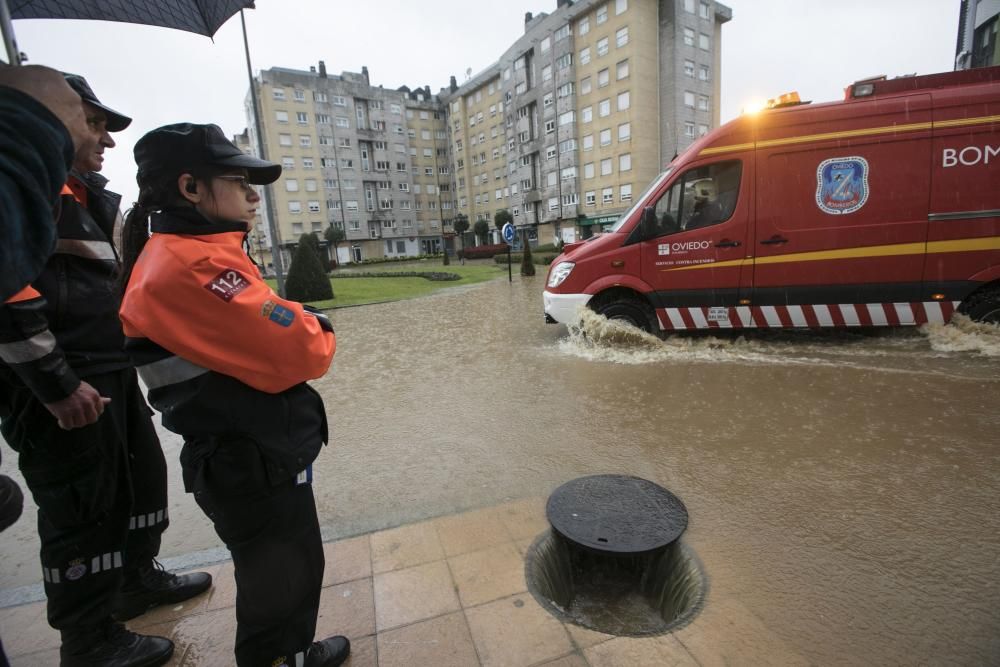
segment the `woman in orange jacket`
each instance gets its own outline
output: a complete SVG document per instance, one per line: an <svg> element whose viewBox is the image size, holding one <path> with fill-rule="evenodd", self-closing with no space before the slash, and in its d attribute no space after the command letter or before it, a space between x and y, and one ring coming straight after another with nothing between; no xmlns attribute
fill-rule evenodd
<svg viewBox="0 0 1000 667"><path fill-rule="evenodd" d="M135 146L140 196L124 227L123 301L120 312L129 349L147 389L151 405L162 413L165 427L185 437L181 458L184 482L232 553L237 587L235 656L238 665L340 665L351 650L345 637L313 642L324 566L324 556L312 488L312 463L328 436L323 400L306 382L325 374L335 351L335 335L327 317L300 304L282 299L265 283L243 247L261 199L250 184L269 184L278 178L282 167L242 153L216 126L182 123L159 128L146 134Z"/></svg>

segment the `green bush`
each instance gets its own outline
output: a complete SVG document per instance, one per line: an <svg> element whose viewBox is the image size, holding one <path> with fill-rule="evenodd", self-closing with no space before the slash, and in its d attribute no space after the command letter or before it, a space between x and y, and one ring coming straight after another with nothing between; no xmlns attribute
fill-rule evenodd
<svg viewBox="0 0 1000 667"><path fill-rule="evenodd" d="M333 299L334 295L330 281L322 266L318 241L314 235L310 233L300 237L285 283L285 297L290 300L301 302L306 302Z"/></svg>
<svg viewBox="0 0 1000 667"><path fill-rule="evenodd" d="M441 258L441 253L437 253L435 254L423 254L415 256L388 257L374 258L368 258L361 261L360 264L364 265L395 262L416 261ZM356 265L360 263L354 262L352 263Z"/></svg>
<svg viewBox="0 0 1000 667"><path fill-rule="evenodd" d="M532 254L532 262L536 265L550 265L558 255L548 254L540 255ZM493 256L495 263L502 265L506 265L508 261L507 255L505 254ZM523 255L520 253L511 253L511 263L521 263L523 260Z"/></svg>
<svg viewBox="0 0 1000 667"><path fill-rule="evenodd" d="M337 275L336 280L351 278L385 278L408 277L420 277L432 281L447 281L460 280L461 276L453 273L432 271L428 272L407 271L391 272L386 271L384 272L368 272L346 273Z"/></svg>

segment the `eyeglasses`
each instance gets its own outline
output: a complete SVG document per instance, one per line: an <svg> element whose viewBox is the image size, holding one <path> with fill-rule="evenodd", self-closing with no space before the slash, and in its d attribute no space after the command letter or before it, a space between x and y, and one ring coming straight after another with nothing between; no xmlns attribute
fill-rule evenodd
<svg viewBox="0 0 1000 667"><path fill-rule="evenodd" d="M253 186L250 184L245 176L235 175L220 175L215 178L238 183L243 190L249 191L253 190Z"/></svg>

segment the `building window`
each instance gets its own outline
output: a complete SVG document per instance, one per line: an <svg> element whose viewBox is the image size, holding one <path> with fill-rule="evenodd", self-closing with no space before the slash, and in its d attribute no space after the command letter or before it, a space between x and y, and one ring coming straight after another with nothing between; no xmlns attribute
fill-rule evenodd
<svg viewBox="0 0 1000 667"><path fill-rule="evenodd" d="M308 210L311 212L316 213L320 212L320 203L317 201L308 201Z"/></svg>
<svg viewBox="0 0 1000 667"><path fill-rule="evenodd" d="M624 111L630 108L630 91L625 91L618 94L617 99L617 111Z"/></svg>
<svg viewBox="0 0 1000 667"><path fill-rule="evenodd" d="M281 111L279 110L274 113L276 113L276 118L277 122L282 123L288 123L288 111Z"/></svg>
<svg viewBox="0 0 1000 667"><path fill-rule="evenodd" d="M619 172L631 170L631 157L630 153L626 153L619 156Z"/></svg>
<svg viewBox="0 0 1000 667"><path fill-rule="evenodd" d="M553 211L559 209L559 197L553 197L548 199L548 207L549 211Z"/></svg>
<svg viewBox="0 0 1000 667"><path fill-rule="evenodd" d="M618 141L623 142L630 141L630 123L627 122L619 125L618 130Z"/></svg>
<svg viewBox="0 0 1000 667"><path fill-rule="evenodd" d="M710 5L704 2L701 2L699 8L699 14L701 18L706 19L710 19Z"/></svg>
<svg viewBox="0 0 1000 667"><path fill-rule="evenodd" d="M600 161L600 174L603 176L611 175L613 171L612 162L612 158L607 158Z"/></svg>
<svg viewBox="0 0 1000 667"><path fill-rule="evenodd" d="M596 191L587 191L585 194L585 205L591 207L596 205Z"/></svg>
<svg viewBox="0 0 1000 667"><path fill-rule="evenodd" d="M597 9L596 18L596 23L599 25L604 23L607 21L608 15L607 5L606 4Z"/></svg>
<svg viewBox="0 0 1000 667"><path fill-rule="evenodd" d="M593 134L589 134L582 137L582 145L583 151L592 151L594 143L594 139Z"/></svg>
<svg viewBox="0 0 1000 667"><path fill-rule="evenodd" d="M299 222L293 222L292 225L292 230L294 235L300 235L304 233L303 223Z"/></svg>
<svg viewBox="0 0 1000 667"><path fill-rule="evenodd" d="M591 58L590 49L591 48L587 47L582 49L579 53L579 61L581 65L588 64Z"/></svg>
<svg viewBox="0 0 1000 667"><path fill-rule="evenodd" d="M274 88L272 91L274 101L275 100L285 100L285 93L284 89L278 88Z"/></svg>
<svg viewBox="0 0 1000 667"><path fill-rule="evenodd" d="M549 146L546 150L546 160L549 160L555 158L557 153L555 146Z"/></svg>
<svg viewBox="0 0 1000 667"><path fill-rule="evenodd" d="M332 104L338 106L346 106L346 98L342 96L333 95L332 98Z"/></svg>
<svg viewBox="0 0 1000 667"><path fill-rule="evenodd" d="M583 95L589 94L591 91L591 77L589 76L581 80L580 85L580 94Z"/></svg>
<svg viewBox="0 0 1000 667"><path fill-rule="evenodd" d="M305 179L305 190L308 192L317 192L317 181L314 179Z"/></svg>
<svg viewBox="0 0 1000 667"><path fill-rule="evenodd" d="M330 124L332 118L327 114L316 114L316 122L319 124Z"/></svg>
<svg viewBox="0 0 1000 667"><path fill-rule="evenodd" d="M555 41L560 41L566 38L570 35L570 25L567 23L558 29L555 33Z"/></svg>
<svg viewBox="0 0 1000 667"><path fill-rule="evenodd" d="M296 192L299 190L298 183L297 179L286 179L286 192Z"/></svg>
<svg viewBox="0 0 1000 667"><path fill-rule="evenodd" d="M283 169L287 170L294 169L295 165L294 158L286 156L282 158L282 163Z"/></svg>
<svg viewBox="0 0 1000 667"><path fill-rule="evenodd" d="M612 187L602 188L602 204L608 204L613 203L614 198L613 189Z"/></svg>
<svg viewBox="0 0 1000 667"><path fill-rule="evenodd" d="M599 57L603 56L607 54L609 49L609 39L606 37L598 40L596 47L597 56Z"/></svg>
<svg viewBox="0 0 1000 667"><path fill-rule="evenodd" d="M611 144L611 132L610 128L606 129L602 129L600 132L600 146L607 146Z"/></svg>
<svg viewBox="0 0 1000 667"><path fill-rule="evenodd" d="M296 89L293 94L295 101L300 102L305 102L305 96L304 91Z"/></svg>
<svg viewBox="0 0 1000 667"><path fill-rule="evenodd" d="M610 113L610 99L606 99L599 102L598 108L599 107L598 111L599 117L607 117Z"/></svg>
<svg viewBox="0 0 1000 667"><path fill-rule="evenodd" d="M349 123L349 119L346 117L341 117L337 116L335 122L336 127L344 128L348 128L350 127Z"/></svg>
<svg viewBox="0 0 1000 667"><path fill-rule="evenodd" d="M599 88L607 86L609 83L609 69L605 68L598 72L598 86Z"/></svg>
<svg viewBox="0 0 1000 667"><path fill-rule="evenodd" d="M559 57L556 61L556 68L561 70L566 68L572 65L572 53L567 53Z"/></svg>
<svg viewBox="0 0 1000 667"><path fill-rule="evenodd" d="M594 162L589 162L584 165L583 176L584 179L590 179L594 178L595 174Z"/></svg>
<svg viewBox="0 0 1000 667"><path fill-rule="evenodd" d="M694 93L689 91L684 91L684 105L690 108L695 108L695 97Z"/></svg>
<svg viewBox="0 0 1000 667"><path fill-rule="evenodd" d="M699 33L699 48L706 50L706 51L710 49L710 43L709 36L703 33Z"/></svg>
<svg viewBox="0 0 1000 667"><path fill-rule="evenodd" d="M575 179L577 174L576 167L571 166L562 169L560 175L561 180L571 180Z"/></svg>
<svg viewBox="0 0 1000 667"><path fill-rule="evenodd" d="M547 36L541 41L540 46L540 52L544 54L550 50L551 46L551 39ZM489 90L490 94L492 94L493 90Z"/></svg>
<svg viewBox="0 0 1000 667"><path fill-rule="evenodd" d="M297 201L289 201L288 206L289 212L293 214L297 214L301 213L301 202Z"/></svg>
<svg viewBox="0 0 1000 667"><path fill-rule="evenodd" d="M695 42L695 33L693 29L687 28L683 28L683 41L685 45L690 46L694 46Z"/></svg>
<svg viewBox="0 0 1000 667"><path fill-rule="evenodd" d="M308 135L300 135L300 147L311 147L311 137Z"/></svg>
<svg viewBox="0 0 1000 667"><path fill-rule="evenodd" d="M685 130L685 136L690 137L695 137L695 124L692 122L684 122Z"/></svg>
<svg viewBox="0 0 1000 667"><path fill-rule="evenodd" d="M684 10L690 13L695 13L695 0L684 0Z"/></svg>
<svg viewBox="0 0 1000 667"><path fill-rule="evenodd" d="M706 82L710 80L709 67L704 65L699 67L699 74L698 78L702 81L706 81Z"/></svg>
<svg viewBox="0 0 1000 667"><path fill-rule="evenodd" d="M307 113L303 112L296 112L297 123L301 125L308 125L308 117Z"/></svg>
<svg viewBox="0 0 1000 667"><path fill-rule="evenodd" d="M632 197L632 188L631 184L625 184L620 186L620 201L624 202L631 201Z"/></svg>
<svg viewBox="0 0 1000 667"><path fill-rule="evenodd" d="M562 195L562 206L574 206L578 204L578 193L570 193Z"/></svg>
<svg viewBox="0 0 1000 667"><path fill-rule="evenodd" d="M699 124L698 129L698 135L699 137L704 136L708 133L709 129L708 125L703 124Z"/></svg>
<svg viewBox="0 0 1000 667"><path fill-rule="evenodd" d="M557 89L557 97L567 97L572 95L574 91L574 82L569 82L564 84Z"/></svg>
<svg viewBox="0 0 1000 667"><path fill-rule="evenodd" d="M575 111L569 111L559 115L558 121L560 126L569 124L575 122Z"/></svg>
<svg viewBox="0 0 1000 667"><path fill-rule="evenodd" d="M542 68L542 81L545 82L552 80L552 65L547 65Z"/></svg>
<svg viewBox="0 0 1000 667"><path fill-rule="evenodd" d="M628 26L626 26L616 31L616 47L620 48L628 44L629 38L629 31Z"/></svg>
<svg viewBox="0 0 1000 667"><path fill-rule="evenodd" d="M615 14L619 15L627 10L628 6L628 0L615 0Z"/></svg>
<svg viewBox="0 0 1000 667"><path fill-rule="evenodd" d="M590 30L589 17L584 17L578 21L577 26L577 35L582 36L588 34Z"/></svg>
<svg viewBox="0 0 1000 667"><path fill-rule="evenodd" d="M279 134L279 144L282 146L291 146L292 142L291 135L289 134Z"/></svg>
<svg viewBox="0 0 1000 667"><path fill-rule="evenodd" d="M616 79L621 80L627 78L629 75L629 63L627 59L620 62L616 64Z"/></svg>
<svg viewBox="0 0 1000 667"><path fill-rule="evenodd" d="M546 135L555 131L555 121L553 120L546 121L544 126Z"/></svg>

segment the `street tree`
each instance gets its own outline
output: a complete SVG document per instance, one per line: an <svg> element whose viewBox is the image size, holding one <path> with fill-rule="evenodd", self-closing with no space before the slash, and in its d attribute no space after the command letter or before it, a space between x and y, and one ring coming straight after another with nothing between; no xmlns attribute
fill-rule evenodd
<svg viewBox="0 0 1000 667"><path fill-rule="evenodd" d="M464 252L464 233L470 228L468 217L463 214L458 214L452 221L453 228L461 241L461 247L460 252Z"/></svg>
<svg viewBox="0 0 1000 667"><path fill-rule="evenodd" d="M527 228L525 228L523 232L523 245L522 260L520 272L521 276L531 276L535 275L535 269L532 258Z"/></svg>
<svg viewBox="0 0 1000 667"><path fill-rule="evenodd" d="M339 243L346 239L346 233L344 229L331 225L324 231L324 236L326 240L334 249L333 255L334 265L339 264L338 253Z"/></svg>
<svg viewBox="0 0 1000 667"><path fill-rule="evenodd" d="M308 232L300 237L285 283L286 298L294 301L305 302L332 299L334 295L329 277L323 270L320 258L319 242L314 234Z"/></svg>
<svg viewBox="0 0 1000 667"><path fill-rule="evenodd" d="M508 209L499 209L494 216L494 223L497 230L502 231L503 226L508 223L513 224L513 217Z"/></svg>
<svg viewBox="0 0 1000 667"><path fill-rule="evenodd" d="M473 230L477 237L484 244L486 243L489 232L489 223L484 220L477 220L473 226Z"/></svg>

